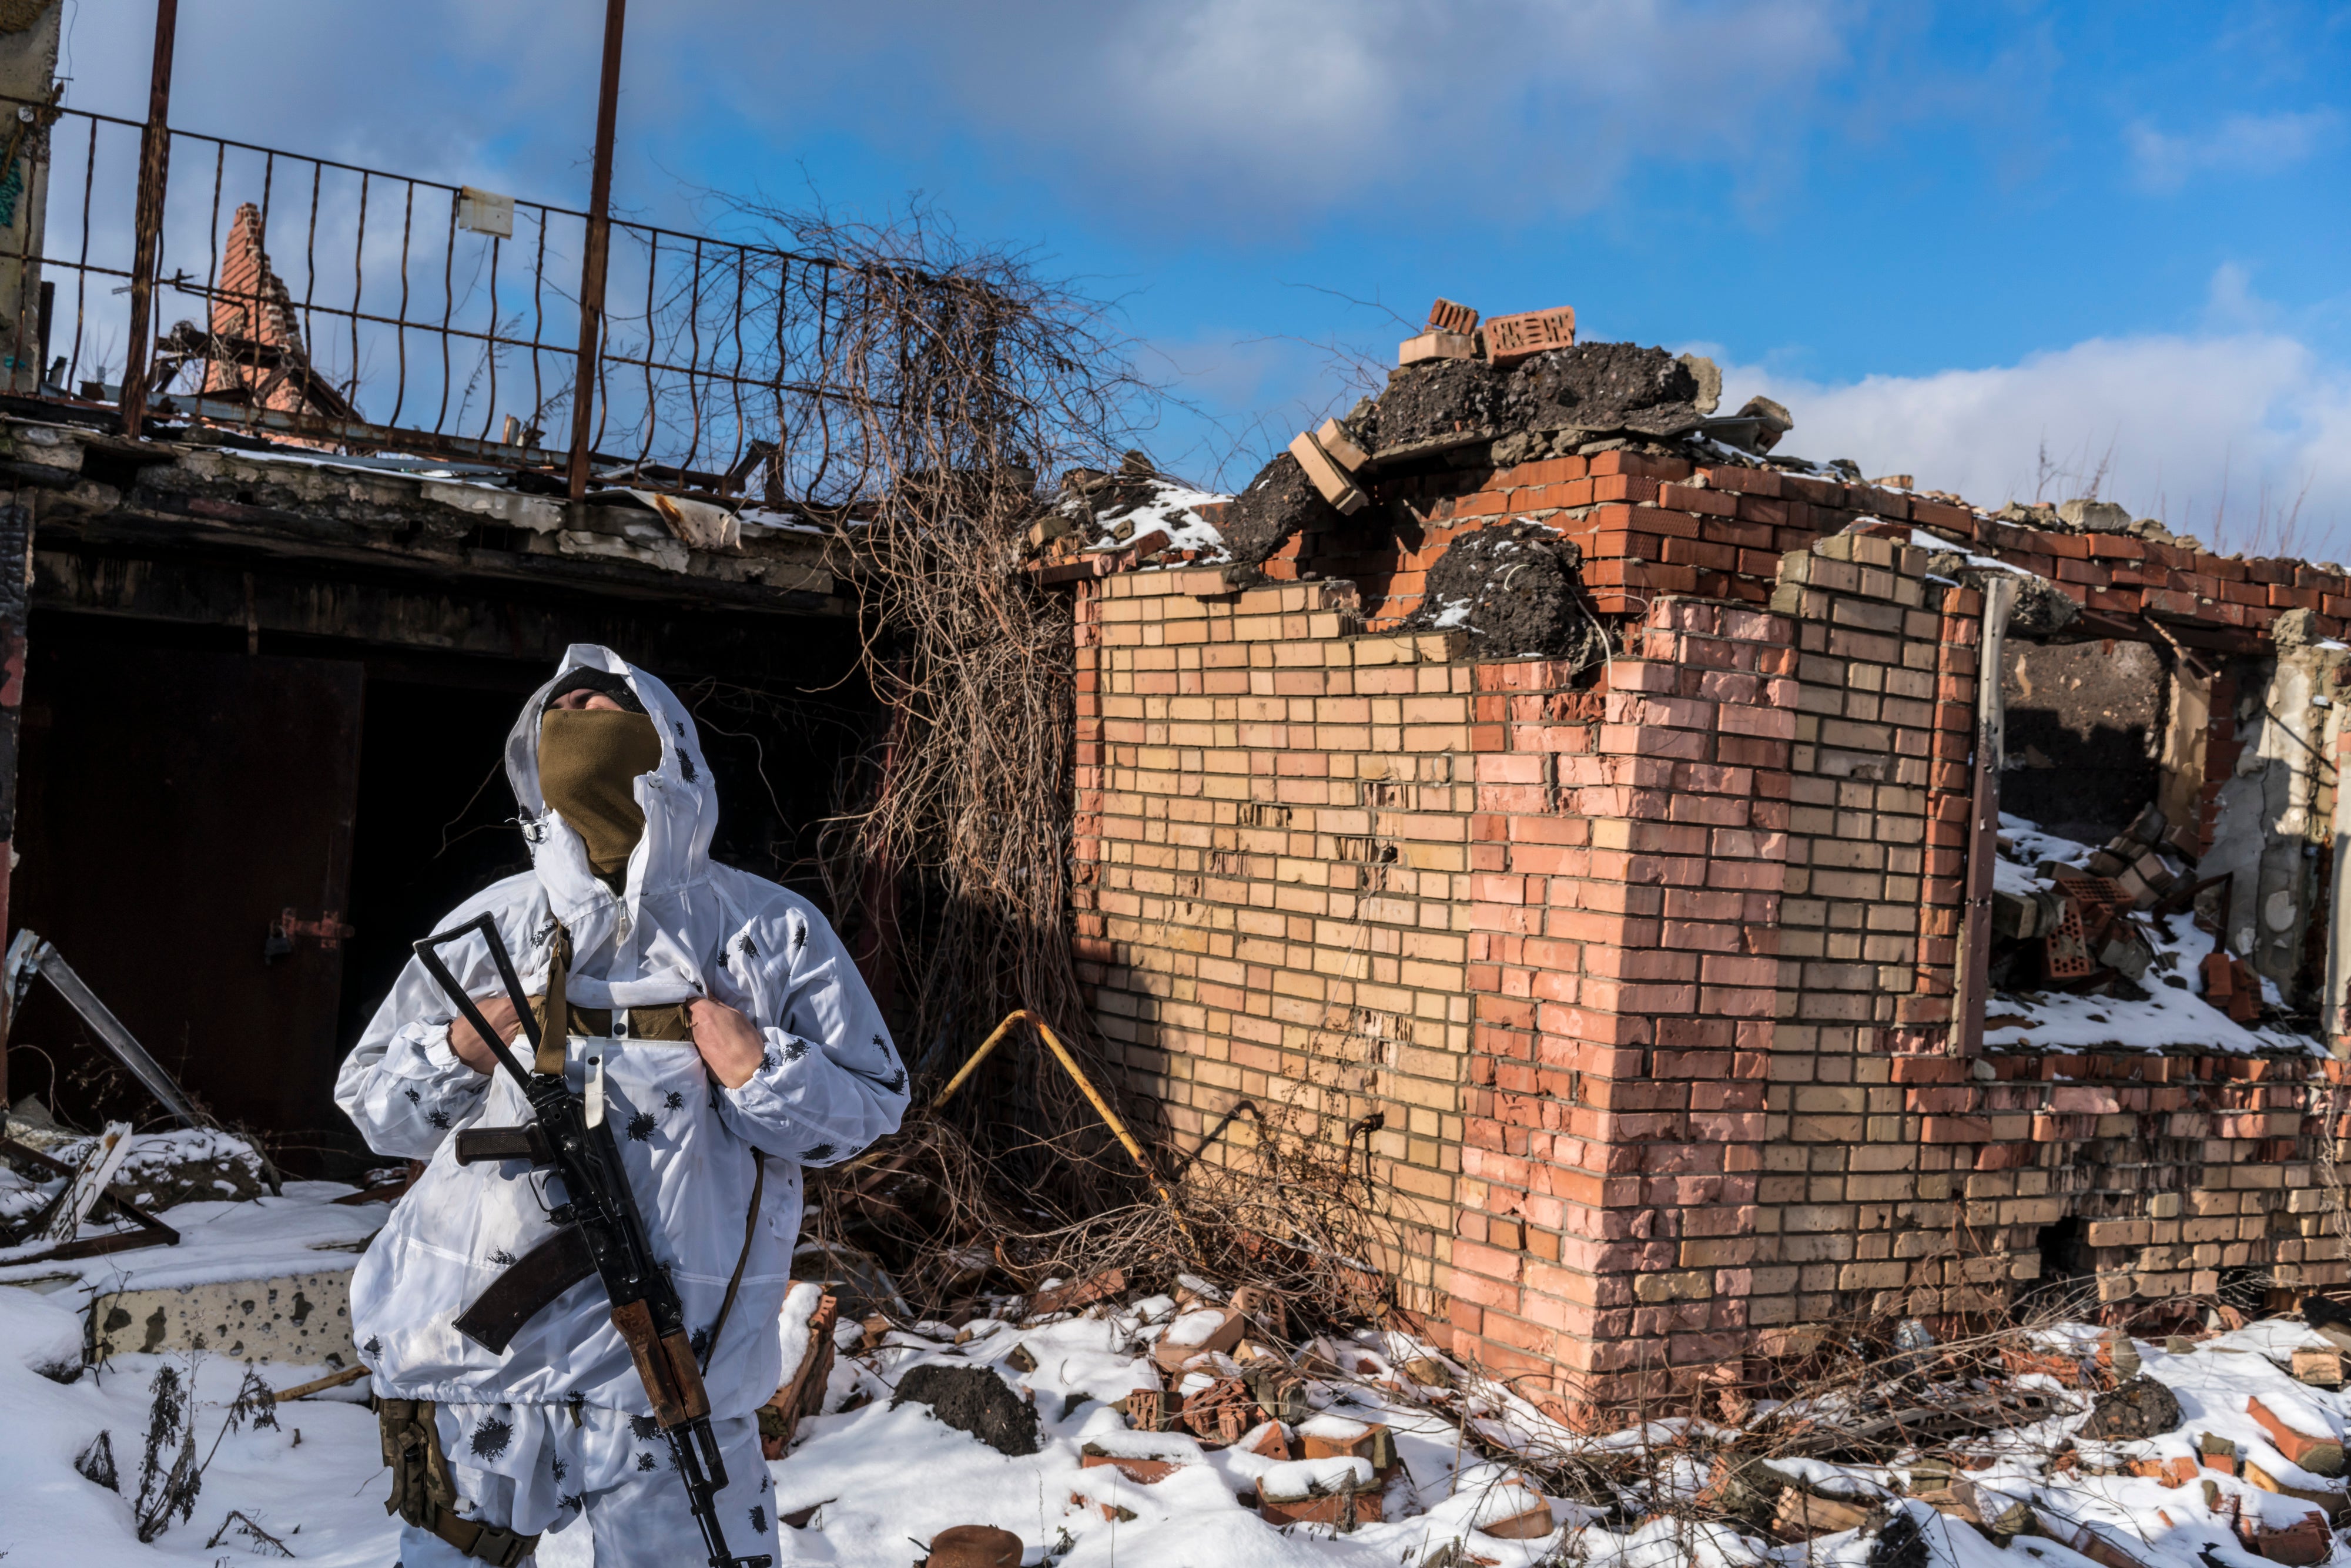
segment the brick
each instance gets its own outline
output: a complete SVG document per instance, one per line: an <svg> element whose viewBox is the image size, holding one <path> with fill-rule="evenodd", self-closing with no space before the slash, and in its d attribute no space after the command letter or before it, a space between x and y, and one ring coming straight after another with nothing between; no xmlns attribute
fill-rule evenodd
<svg viewBox="0 0 2351 1568"><path fill-rule="evenodd" d="M1484 340L1489 360L1499 368L1510 366L1547 350L1572 346L1575 340L1575 318L1573 307L1561 308L1489 318L1484 326Z"/></svg>

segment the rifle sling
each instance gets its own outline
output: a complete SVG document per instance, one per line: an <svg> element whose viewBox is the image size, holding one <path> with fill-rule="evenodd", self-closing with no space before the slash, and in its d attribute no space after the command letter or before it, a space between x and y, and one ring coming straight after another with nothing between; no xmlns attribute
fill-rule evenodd
<svg viewBox="0 0 2351 1568"><path fill-rule="evenodd" d="M584 1237L576 1226L557 1230L501 1272L454 1322L462 1334L494 1354L504 1354L510 1341L532 1317L574 1286L597 1276L596 1265Z"/></svg>
<svg viewBox="0 0 2351 1568"><path fill-rule="evenodd" d="M720 1334L736 1301L753 1241L760 1211L764 1185L764 1152L755 1148L753 1152L755 1177L747 1214L744 1241L700 1359L700 1370L705 1373L715 1354Z"/></svg>
<svg viewBox="0 0 2351 1568"><path fill-rule="evenodd" d="M541 1075L560 1076L564 1071L566 1046L571 1030L567 995L568 968L572 956L569 931L558 921L549 946L549 967L538 1043L533 1068Z"/></svg>

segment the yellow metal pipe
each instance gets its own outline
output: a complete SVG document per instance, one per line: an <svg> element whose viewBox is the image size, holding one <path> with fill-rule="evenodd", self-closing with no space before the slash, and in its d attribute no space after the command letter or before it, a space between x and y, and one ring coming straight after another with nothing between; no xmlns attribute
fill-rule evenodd
<svg viewBox="0 0 2351 1568"><path fill-rule="evenodd" d="M972 1054L951 1080L935 1096L928 1109L934 1113L939 1110L972 1075L1017 1023L1031 1017L1025 1009L1016 1009L1006 1018Z"/></svg>
<svg viewBox="0 0 2351 1568"><path fill-rule="evenodd" d="M967 1082L1018 1023L1025 1022L1034 1029L1134 1162L1176 1221L1196 1261L1202 1258L1197 1243L1168 1188L1152 1169L1144 1149L1059 1038L1042 1019L1025 1009L1009 1012L931 1102L927 1111L935 1114ZM878 1156L869 1152L843 1168L853 1169Z"/></svg>

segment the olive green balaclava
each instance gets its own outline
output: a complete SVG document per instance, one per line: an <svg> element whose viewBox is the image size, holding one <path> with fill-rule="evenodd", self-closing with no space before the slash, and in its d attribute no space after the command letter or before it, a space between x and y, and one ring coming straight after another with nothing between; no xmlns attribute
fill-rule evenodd
<svg viewBox="0 0 2351 1568"><path fill-rule="evenodd" d="M550 708L542 715L538 767L543 798L584 840L590 865L600 877L608 879L622 873L644 827L644 815L634 797L633 779L661 765L663 742L651 719L641 712Z"/></svg>

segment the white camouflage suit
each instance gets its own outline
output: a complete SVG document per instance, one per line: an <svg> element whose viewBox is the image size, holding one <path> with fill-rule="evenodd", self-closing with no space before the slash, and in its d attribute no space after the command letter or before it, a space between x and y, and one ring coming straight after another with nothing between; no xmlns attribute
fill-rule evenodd
<svg viewBox="0 0 2351 1568"><path fill-rule="evenodd" d="M908 1080L875 1006L836 933L807 902L774 883L708 860L718 806L692 720L665 685L599 645L573 645L558 672L595 668L623 676L663 736L663 762L634 783L646 821L618 898L592 873L581 837L544 804L537 762L543 686L527 705L506 746L535 869L491 885L447 916L441 929L492 914L530 995L544 991L556 918L575 944L568 998L578 1008L657 1007L706 995L740 1010L762 1030L767 1050L747 1083L720 1087L690 1042L603 1041L608 1111L638 1203L700 1347L744 1249L757 1149L766 1155L764 1193L736 1302L709 1360L705 1384L729 1479L718 1515L732 1553L778 1551L754 1411L776 1391L781 1364L777 1322L802 1209L800 1166L842 1161L899 1126ZM379 1396L432 1401L465 1516L528 1535L588 1514L601 1566L702 1562L703 1547L645 1394L595 1279L574 1287L529 1321L500 1355L463 1338L452 1322L507 1264L549 1235L541 1176L517 1162L454 1163L453 1130L527 1123L527 1103L508 1075L483 1076L453 1055L447 1035L455 1009L413 958L340 1070L336 1099L379 1153L429 1161L359 1264L350 1291L354 1335ZM442 950L462 985L477 999L503 993L486 946L476 936ZM410 1525L401 1538L403 1568L468 1563L438 1537ZM584 1043L573 1040L566 1070L580 1091Z"/></svg>

